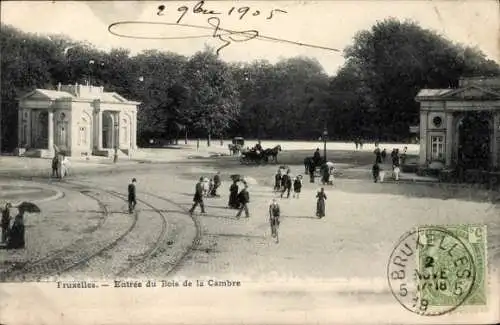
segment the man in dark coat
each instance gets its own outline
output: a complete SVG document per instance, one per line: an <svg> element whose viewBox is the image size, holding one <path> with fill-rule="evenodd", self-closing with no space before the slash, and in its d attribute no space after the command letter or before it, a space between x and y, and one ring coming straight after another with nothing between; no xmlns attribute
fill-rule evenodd
<svg viewBox="0 0 500 325"><path fill-rule="evenodd" d="M52 160L52 177L58 177L59 174L58 173L59 162L58 159L58 154L55 154L55 155Z"/></svg>
<svg viewBox="0 0 500 325"><path fill-rule="evenodd" d="M250 217L248 208L249 198L249 193L247 189L247 186L245 185L241 192L238 195L238 200L240 204L240 207L238 212L236 216L236 218L240 218L241 215L244 209L245 212L245 217L248 218Z"/></svg>
<svg viewBox="0 0 500 325"><path fill-rule="evenodd" d="M134 210L137 202L136 201L136 188L135 183L136 185L136 180L134 177L131 182L128 186L128 201L129 213L132 213Z"/></svg>
<svg viewBox="0 0 500 325"><path fill-rule="evenodd" d="M274 191L280 191L281 187L281 180L282 178L281 169L280 167L275 175L275 180Z"/></svg>
<svg viewBox="0 0 500 325"><path fill-rule="evenodd" d="M211 191L211 196L220 196L217 194L217 190L220 186L221 185L220 172L217 172L215 176L213 178L213 187Z"/></svg>
<svg viewBox="0 0 500 325"><path fill-rule="evenodd" d="M2 211L1 224L2 235L1 240L2 243L6 243L8 235L9 231L11 218L10 214L10 210L11 204L7 203Z"/></svg>
<svg viewBox="0 0 500 325"><path fill-rule="evenodd" d="M195 208L199 205L201 209L202 214L206 213L205 211L203 197L203 184L202 184L204 180L203 177L201 177L195 188L195 192L193 200L194 203L191 209L189 211L191 215L193 213Z"/></svg>
<svg viewBox="0 0 500 325"><path fill-rule="evenodd" d="M308 170L310 178L310 183L314 183L315 181L314 176L315 170L315 166L312 160L310 160L309 163Z"/></svg>
<svg viewBox="0 0 500 325"><path fill-rule="evenodd" d="M319 165L321 161L321 157L320 150L321 149L317 148L313 155L313 161L315 166L318 166Z"/></svg>
<svg viewBox="0 0 500 325"><path fill-rule="evenodd" d="M375 162L377 164L383 163L382 162L382 156L380 148L379 148L377 144L376 147L374 151L375 157L376 155Z"/></svg>
<svg viewBox="0 0 500 325"><path fill-rule="evenodd" d="M288 169L286 174L282 176L282 187L281 198L283 198L283 195L286 191L287 193L287 198L291 197L290 196L290 193L292 186L293 181L292 181L290 173L290 169Z"/></svg>
<svg viewBox="0 0 500 325"><path fill-rule="evenodd" d="M230 192L228 206L231 208L235 209L239 208L238 198L238 194L239 188L237 182L237 180L233 180L233 184L230 187Z"/></svg>
<svg viewBox="0 0 500 325"><path fill-rule="evenodd" d="M24 214L24 210L21 208L19 208L19 211L9 232L8 240L7 245L7 249L21 249L25 248L25 235Z"/></svg>

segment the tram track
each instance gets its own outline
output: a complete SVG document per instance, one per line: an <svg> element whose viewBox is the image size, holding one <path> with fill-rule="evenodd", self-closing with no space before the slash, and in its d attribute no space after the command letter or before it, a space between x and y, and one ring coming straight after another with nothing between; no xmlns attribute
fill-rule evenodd
<svg viewBox="0 0 500 325"><path fill-rule="evenodd" d="M105 226L109 228L108 222L111 215L116 214L102 198L102 193L126 203L126 195L115 190L100 188L101 185L85 180L78 180L79 182L65 180L56 185L63 189L76 191L96 201L100 209L99 213L104 216L92 231L83 237L64 247L51 252L40 258L25 262L22 267L5 270L0 273L0 281L8 281L17 280L24 281L37 280L53 276L59 276L74 269L83 269L96 258L110 252L130 235L136 227L140 217L137 211L129 215L133 218L129 222L128 227L117 237L96 239ZM161 227L153 243L144 251L140 254L127 259L128 263L112 274L113 276L122 277L133 271L139 270L156 256L159 252L164 251L168 241L168 222L167 217L161 210L145 200L140 199L136 200L151 210L161 219ZM175 201L153 193L140 192L146 196L152 197L176 207L190 216L194 226L194 237L186 249L176 255L175 259L163 264L163 273L166 277L176 272L189 254L199 246L202 234L200 221L196 215L190 215L187 209ZM32 179L31 182L41 183Z"/></svg>

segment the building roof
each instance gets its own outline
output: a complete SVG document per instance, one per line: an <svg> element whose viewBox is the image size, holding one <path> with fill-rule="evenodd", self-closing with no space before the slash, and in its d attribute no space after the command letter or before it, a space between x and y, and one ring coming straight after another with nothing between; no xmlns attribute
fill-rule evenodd
<svg viewBox="0 0 500 325"><path fill-rule="evenodd" d="M52 90L42 89L35 89L35 91L44 95L52 100L54 100L62 98L75 98L73 95L67 92L61 91ZM30 92L30 93L22 97L26 97L33 94L33 92Z"/></svg>
<svg viewBox="0 0 500 325"><path fill-rule="evenodd" d="M417 97L438 97L446 94L456 89L423 89L418 92Z"/></svg>

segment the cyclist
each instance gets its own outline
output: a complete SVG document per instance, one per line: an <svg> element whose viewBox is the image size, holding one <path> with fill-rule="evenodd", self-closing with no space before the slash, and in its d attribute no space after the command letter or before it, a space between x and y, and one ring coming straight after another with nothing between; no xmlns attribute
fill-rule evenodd
<svg viewBox="0 0 500 325"><path fill-rule="evenodd" d="M280 222L280 207L278 203L274 197L269 207L269 217L271 229L271 233L272 237L276 238L276 242L279 242L278 231L279 226Z"/></svg>

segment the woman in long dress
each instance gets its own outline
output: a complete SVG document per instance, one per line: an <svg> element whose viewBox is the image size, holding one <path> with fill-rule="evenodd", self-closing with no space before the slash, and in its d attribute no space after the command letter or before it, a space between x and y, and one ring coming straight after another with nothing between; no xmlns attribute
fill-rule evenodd
<svg viewBox="0 0 500 325"><path fill-rule="evenodd" d="M10 230L7 245L7 249L23 249L25 246L25 235L24 214L24 210L20 208L18 214L15 218L14 222Z"/></svg>
<svg viewBox="0 0 500 325"><path fill-rule="evenodd" d="M228 205L229 207L234 209L239 208L238 197L239 188L236 180L233 180L233 184L230 187L230 192Z"/></svg>
<svg viewBox="0 0 500 325"><path fill-rule="evenodd" d="M320 218L321 218L325 216L325 201L327 198L326 194L324 192L324 188L322 187L316 196L317 200L317 205L316 216Z"/></svg>

